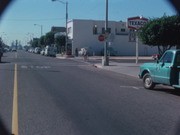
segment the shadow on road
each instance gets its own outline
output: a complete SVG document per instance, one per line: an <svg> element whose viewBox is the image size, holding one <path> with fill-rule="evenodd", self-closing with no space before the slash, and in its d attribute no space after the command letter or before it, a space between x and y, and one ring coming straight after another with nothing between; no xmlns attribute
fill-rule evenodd
<svg viewBox="0 0 180 135"><path fill-rule="evenodd" d="M0 135L10 135L12 134L8 131L7 130L3 123L3 122L0 118Z"/></svg>
<svg viewBox="0 0 180 135"><path fill-rule="evenodd" d="M0 63L3 64L7 64L11 62L9 62L1 61Z"/></svg>
<svg viewBox="0 0 180 135"><path fill-rule="evenodd" d="M178 90L179 89L170 88L158 87L153 90L155 91L166 92L166 93L178 96L180 96L180 89Z"/></svg>
<svg viewBox="0 0 180 135"><path fill-rule="evenodd" d="M177 130L175 135L180 135L180 120L177 124Z"/></svg>

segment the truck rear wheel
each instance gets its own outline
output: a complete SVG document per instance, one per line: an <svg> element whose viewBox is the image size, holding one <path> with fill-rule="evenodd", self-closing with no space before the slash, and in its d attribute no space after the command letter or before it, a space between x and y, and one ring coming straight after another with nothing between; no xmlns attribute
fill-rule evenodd
<svg viewBox="0 0 180 135"><path fill-rule="evenodd" d="M143 77L143 84L144 88L149 89L153 89L155 87L155 83L154 83L150 74L148 73L146 73Z"/></svg>

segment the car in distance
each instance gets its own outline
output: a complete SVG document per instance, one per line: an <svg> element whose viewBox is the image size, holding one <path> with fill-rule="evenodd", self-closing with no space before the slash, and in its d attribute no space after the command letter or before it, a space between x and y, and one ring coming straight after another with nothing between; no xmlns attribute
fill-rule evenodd
<svg viewBox="0 0 180 135"><path fill-rule="evenodd" d="M40 53L41 55L45 55L45 49L43 48Z"/></svg>
<svg viewBox="0 0 180 135"><path fill-rule="evenodd" d="M154 88L156 84L162 84L172 86L177 89L180 89L180 50L167 50L157 62L151 63L144 63L144 64L140 66L140 69L139 78L143 80L143 84L146 89L152 89Z"/></svg>
<svg viewBox="0 0 180 135"><path fill-rule="evenodd" d="M13 52L17 52L17 49L16 48L12 48L11 52L12 51Z"/></svg>
<svg viewBox="0 0 180 135"><path fill-rule="evenodd" d="M41 50L41 48L40 47L36 47L34 50L34 53L39 54L40 54Z"/></svg>

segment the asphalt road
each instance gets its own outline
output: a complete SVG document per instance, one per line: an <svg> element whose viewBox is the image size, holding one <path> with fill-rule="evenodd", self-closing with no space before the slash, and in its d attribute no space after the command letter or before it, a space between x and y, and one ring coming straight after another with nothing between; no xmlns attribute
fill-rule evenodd
<svg viewBox="0 0 180 135"><path fill-rule="evenodd" d="M3 125L11 134L13 126L19 133L19 135L180 135L180 92L169 88L157 87L156 90L145 90L142 86L141 80L136 78L96 68L90 64L69 59L59 59L18 51L20 52L6 53L3 59L3 63L0 63L0 119L1 133ZM14 118L13 116L15 116L18 127L12 122ZM17 101L17 105L13 108L13 103ZM18 96L14 96L16 90ZM15 76L17 72L17 79ZM15 98L19 100L12 100ZM17 113L19 115L12 115Z"/></svg>

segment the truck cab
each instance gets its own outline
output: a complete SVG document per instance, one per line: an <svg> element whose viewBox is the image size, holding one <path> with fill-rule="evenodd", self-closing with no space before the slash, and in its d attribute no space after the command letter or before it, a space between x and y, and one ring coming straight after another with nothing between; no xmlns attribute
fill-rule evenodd
<svg viewBox="0 0 180 135"><path fill-rule="evenodd" d="M146 63L140 66L140 70L139 77L140 78L143 80L143 84L146 89L153 89L156 84L162 84L172 86L175 88L180 88L180 50L169 50L165 52L160 59L153 63Z"/></svg>

